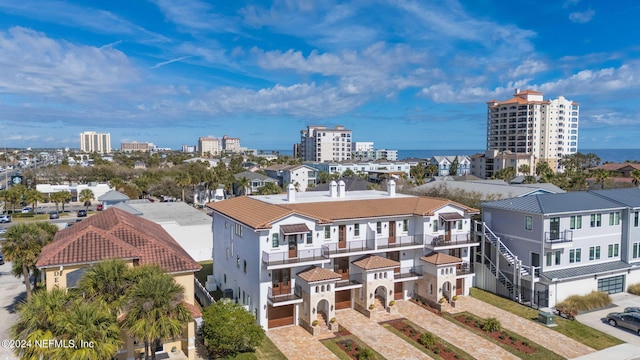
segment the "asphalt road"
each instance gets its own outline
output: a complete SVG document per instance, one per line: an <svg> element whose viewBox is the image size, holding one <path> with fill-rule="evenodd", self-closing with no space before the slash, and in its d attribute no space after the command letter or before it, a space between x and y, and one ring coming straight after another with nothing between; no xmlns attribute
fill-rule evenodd
<svg viewBox="0 0 640 360"><path fill-rule="evenodd" d="M611 294L612 301L612 307L605 309L577 315L576 319L582 323L596 329L622 340L630 344L640 347L640 336L626 329L609 325L606 321L607 314L613 312L623 312L625 307L634 306L640 306L640 296L636 296L628 293Z"/></svg>

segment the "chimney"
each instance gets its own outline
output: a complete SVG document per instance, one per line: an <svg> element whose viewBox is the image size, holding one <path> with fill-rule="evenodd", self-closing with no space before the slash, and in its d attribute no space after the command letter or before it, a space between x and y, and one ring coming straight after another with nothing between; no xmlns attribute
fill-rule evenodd
<svg viewBox="0 0 640 360"><path fill-rule="evenodd" d="M287 187L287 201L290 203L294 203L295 201L295 194L296 192L295 187L294 185L290 183Z"/></svg>
<svg viewBox="0 0 640 360"><path fill-rule="evenodd" d="M331 198L335 198L338 197L337 183L335 181L331 181L329 187L329 194Z"/></svg>
<svg viewBox="0 0 640 360"><path fill-rule="evenodd" d="M346 186L344 181L342 180L341 179L338 183L338 197L341 198L347 197L346 196Z"/></svg>
<svg viewBox="0 0 640 360"><path fill-rule="evenodd" d="M396 185L394 181L393 180L389 180L387 184L387 188L388 196L393 197L395 196L396 190Z"/></svg>
<svg viewBox="0 0 640 360"><path fill-rule="evenodd" d="M519 92L520 94L520 89L519 88L515 88L515 92L514 95L518 94Z"/></svg>

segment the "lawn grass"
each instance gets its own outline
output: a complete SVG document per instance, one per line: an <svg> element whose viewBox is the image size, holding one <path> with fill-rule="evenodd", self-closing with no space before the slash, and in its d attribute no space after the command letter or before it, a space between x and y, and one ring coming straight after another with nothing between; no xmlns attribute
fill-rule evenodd
<svg viewBox="0 0 640 360"><path fill-rule="evenodd" d="M258 359L271 360L288 360L284 355L266 335L264 339L260 346L256 348L255 354Z"/></svg>
<svg viewBox="0 0 640 360"><path fill-rule="evenodd" d="M549 328L590 347L596 350L601 350L606 348L624 343L619 339L592 328L577 321L568 320L555 316L554 319L558 326ZM538 310L533 309L496 295L476 288L471 288L471 296L477 299L519 316L536 322L538 318Z"/></svg>
<svg viewBox="0 0 640 360"><path fill-rule="evenodd" d="M461 349L449 343L441 338L417 325L409 320L404 320L405 323L422 332L423 333L429 333L433 334L437 338L437 342L452 350L457 355L459 359L473 359L473 357ZM391 326L387 324L382 324L385 328L415 347L426 354L430 357L436 359L441 358L436 354L426 348L426 347L415 341Z"/></svg>

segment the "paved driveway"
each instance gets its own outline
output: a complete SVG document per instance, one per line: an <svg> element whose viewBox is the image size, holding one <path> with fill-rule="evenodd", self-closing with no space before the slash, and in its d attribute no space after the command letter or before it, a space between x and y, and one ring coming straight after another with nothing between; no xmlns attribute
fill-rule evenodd
<svg viewBox="0 0 640 360"><path fill-rule="evenodd" d="M6 261L5 264L0 266L0 341L11 339L9 329L15 322L17 318L15 311L15 305L20 301L24 299L26 295L25 288L21 278L17 278L10 274L12 264ZM0 347L0 359L5 360L9 360L18 359L13 354L10 349Z"/></svg>
<svg viewBox="0 0 640 360"><path fill-rule="evenodd" d="M628 293L611 294L612 302L615 306L602 310L595 311L577 315L576 319L582 323L613 336L633 345L640 347L640 336L632 332L622 328L615 328L607 324L605 319L607 314L611 312L619 312L623 311L625 307L632 306L640 306L640 296L636 296Z"/></svg>

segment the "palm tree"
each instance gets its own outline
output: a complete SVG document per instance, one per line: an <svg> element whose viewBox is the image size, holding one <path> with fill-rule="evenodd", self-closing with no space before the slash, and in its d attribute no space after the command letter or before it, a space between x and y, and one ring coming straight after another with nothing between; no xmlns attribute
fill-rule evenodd
<svg viewBox="0 0 640 360"><path fill-rule="evenodd" d="M56 207L56 212L59 212L59 204L64 201L63 196L64 195L60 192L54 192L49 195L49 200L55 203Z"/></svg>
<svg viewBox="0 0 640 360"><path fill-rule="evenodd" d="M22 273L24 280L26 289L27 301L31 296L30 269L34 267L40 255L42 248L52 240L57 229L55 225L47 223L30 223L26 224L18 224L10 228L6 234L6 240L3 246L3 251L7 260L12 261L19 261L22 266Z"/></svg>
<svg viewBox="0 0 640 360"><path fill-rule="evenodd" d="M24 193L26 203L31 204L34 210L36 209L38 202L41 202L45 200L44 195L40 192L34 189L28 189L30 190L26 190L25 195Z"/></svg>
<svg viewBox="0 0 640 360"><path fill-rule="evenodd" d="M638 169L636 169L631 172L632 181L635 186L639 186L640 184L640 170Z"/></svg>
<svg viewBox="0 0 640 360"><path fill-rule="evenodd" d="M425 170L426 175L427 175L430 177L432 177L438 174L438 166L435 164L428 164Z"/></svg>
<svg viewBox="0 0 640 360"><path fill-rule="evenodd" d="M115 190L117 191L126 183L122 179L118 177L119 178L113 178L110 180L109 181L109 186Z"/></svg>
<svg viewBox="0 0 640 360"><path fill-rule="evenodd" d="M131 283L131 275L125 262L117 259L115 260L108 260L97 263L88 270L78 284L78 288L84 295L88 299L92 301L102 301L109 305L112 314L117 315L122 309L126 300L126 292Z"/></svg>
<svg viewBox="0 0 640 360"><path fill-rule="evenodd" d="M424 163L420 162L415 166L410 167L410 173L411 175L414 179L416 185L420 185L424 184L425 170L425 168Z"/></svg>
<svg viewBox="0 0 640 360"><path fill-rule="evenodd" d="M185 200L185 188L191 185L191 179L188 173L184 172L181 172L176 175L175 180L176 184L181 188L182 194L182 202L186 201Z"/></svg>
<svg viewBox="0 0 640 360"><path fill-rule="evenodd" d="M246 177L243 176L243 177L237 180L237 183L240 188L241 186L241 189L242 195L246 195L249 191L250 184L250 180Z"/></svg>
<svg viewBox="0 0 640 360"><path fill-rule="evenodd" d="M596 180L595 183L600 183L601 187L601 189L604 189L605 181L610 178L610 174L607 170L600 168L598 168L594 170L593 174Z"/></svg>
<svg viewBox="0 0 640 360"><path fill-rule="evenodd" d="M60 317L66 315L66 306L72 295L63 289L54 288L52 291L40 291L36 293L27 302L19 304L17 308L19 316L16 323L12 326L10 331L13 338L18 339L22 339L33 342L50 340L54 339L55 326L58 322ZM18 347L14 349L14 354L23 359L34 359L52 358L46 355L48 349L44 347L33 346L31 347Z"/></svg>
<svg viewBox="0 0 640 360"><path fill-rule="evenodd" d="M73 301L55 323L55 332L56 338L64 340L74 340L76 347L56 347L52 349L55 358L75 360L96 359L110 360L114 358L121 344L119 327L115 315L110 312L107 305L103 302L88 302L78 299Z"/></svg>
<svg viewBox="0 0 640 360"><path fill-rule="evenodd" d="M276 183L270 182L266 182L265 185L259 188L256 193L258 195L262 195L277 194L282 193L282 188L278 185Z"/></svg>
<svg viewBox="0 0 640 360"><path fill-rule="evenodd" d="M71 192L64 190L59 192L62 205L62 212L64 212L65 204L70 201L72 200L72 196Z"/></svg>
<svg viewBox="0 0 640 360"><path fill-rule="evenodd" d="M89 206L91 202L94 198L94 194L93 191L87 188L82 190L81 191L79 195L79 200L85 204L86 210L87 212Z"/></svg>
<svg viewBox="0 0 640 360"><path fill-rule="evenodd" d="M129 300L125 307L126 314L122 324L129 335L145 344L145 359L155 359L154 346L165 340L181 336L188 322L192 320L191 314L182 301L184 297L184 288L175 282L172 276L164 273L158 266L144 266L151 270L143 273L139 280L132 286L127 296Z"/></svg>
<svg viewBox="0 0 640 360"><path fill-rule="evenodd" d="M527 164L523 164L518 167L518 171L526 176L531 175L530 172L530 166Z"/></svg>

